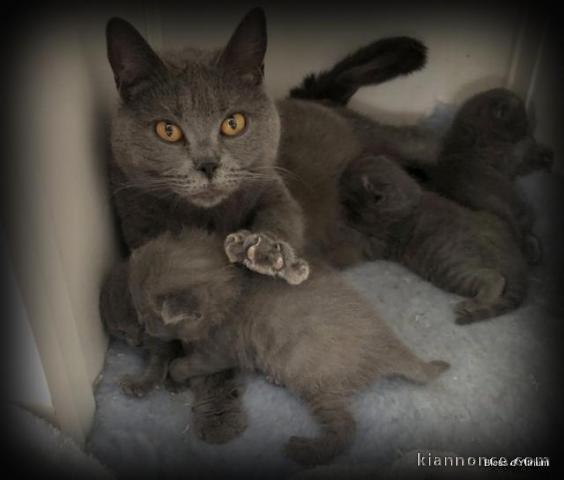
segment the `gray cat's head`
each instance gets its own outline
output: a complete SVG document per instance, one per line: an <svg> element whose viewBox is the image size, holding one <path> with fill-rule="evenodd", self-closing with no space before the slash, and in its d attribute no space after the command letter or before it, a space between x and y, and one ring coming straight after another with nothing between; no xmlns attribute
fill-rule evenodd
<svg viewBox="0 0 564 480"><path fill-rule="evenodd" d="M177 234L166 232L133 251L129 259L127 284L131 295L131 303L137 313L137 317L149 335L168 341L179 338L189 341L205 338L213 328L232 316L232 311L241 296L242 280L242 270L230 264L223 253L223 237L195 228L189 228Z"/></svg>
<svg viewBox="0 0 564 480"><path fill-rule="evenodd" d="M535 170L546 169L550 170L553 162L553 155L552 150L538 143L533 137L534 123L529 116L524 101L516 94L506 89L498 88L477 94L466 101L460 109L455 119L451 133L451 138L455 141L462 141L460 146L465 147L465 142L470 141L477 143L482 147L491 147L489 154L476 156L472 161L486 163L503 174L512 178L518 175L525 175ZM512 150L505 152L508 146Z"/></svg>
<svg viewBox="0 0 564 480"><path fill-rule="evenodd" d="M518 95L504 88L496 88L475 95L463 104L457 114L453 125L454 129L469 131L482 140L514 143L526 137L530 132L529 120L524 102Z"/></svg>
<svg viewBox="0 0 564 480"><path fill-rule="evenodd" d="M242 20L224 49L211 52L186 50L159 57L130 24L120 19L110 19L107 28L108 56L122 101L112 128L112 146L116 161L127 177L129 185L159 194L175 194L201 207L211 207L218 204L245 184L265 178L276 157L280 133L280 124L276 106L263 90L263 62L266 49L266 25L263 11L255 8Z"/></svg>

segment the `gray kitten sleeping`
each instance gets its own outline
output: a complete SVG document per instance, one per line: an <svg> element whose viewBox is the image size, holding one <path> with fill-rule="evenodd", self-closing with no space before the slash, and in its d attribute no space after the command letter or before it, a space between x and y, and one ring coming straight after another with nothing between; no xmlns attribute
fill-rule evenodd
<svg viewBox="0 0 564 480"><path fill-rule="evenodd" d="M516 177L526 175L536 170L550 169L553 162L553 151L535 140L524 102L521 98L509 90L498 88L479 93L465 102L458 112L446 136L437 165L427 170L430 186L446 196L472 209L489 211L507 222L517 241L532 264L540 262L541 256L540 243L532 231L534 221L532 209L515 184Z"/></svg>
<svg viewBox="0 0 564 480"><path fill-rule="evenodd" d="M342 179L347 193L342 201L348 206L350 224L369 238L372 246L369 259L383 258L398 261L441 288L468 297L456 306L456 323L465 324L494 317L518 307L526 297L528 269L526 261L508 224L490 212L472 210L432 192L426 191L395 162L384 156L372 157L361 157L352 163Z"/></svg>
<svg viewBox="0 0 564 480"><path fill-rule="evenodd" d="M193 228L178 235L164 234L134 252L130 261L129 284L134 305L148 333L165 341L179 339L185 344L187 355L172 361L169 372L174 381L180 381L237 367L250 371L260 371L302 398L323 428L318 438L291 437L285 451L294 461L309 465L325 463L343 451L352 440L356 424L348 408L349 398L381 376L400 375L420 383L430 382L449 366L443 361L424 362L400 341L364 299L332 270L317 262L309 280L297 288L279 280L256 276L237 266L230 265L223 257L223 243L220 237ZM262 258L270 249L259 241L247 249L249 259ZM234 242L224 242L227 255L242 247Z"/></svg>

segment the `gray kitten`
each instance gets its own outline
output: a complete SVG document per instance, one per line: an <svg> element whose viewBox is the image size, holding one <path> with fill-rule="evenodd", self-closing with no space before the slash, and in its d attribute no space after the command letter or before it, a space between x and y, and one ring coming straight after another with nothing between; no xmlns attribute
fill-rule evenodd
<svg viewBox="0 0 564 480"><path fill-rule="evenodd" d="M441 288L470 298L462 301L456 306L457 324L465 324L493 317L509 311L519 306L526 296L528 268L522 253L507 223L490 212L470 210L433 192L426 191L395 162L384 156L374 157L362 157L351 163L348 171L343 175L342 182L347 185L342 190L347 193L342 201L347 205L350 225L370 239L372 258L383 258L398 261Z"/></svg>
<svg viewBox="0 0 564 480"><path fill-rule="evenodd" d="M172 379L180 381L236 367L251 371L260 371L301 398L321 424L322 432L318 438L291 437L285 452L295 461L308 465L327 463L349 445L354 435L355 422L348 409L349 397L381 376L400 375L417 382L425 383L434 379L449 366L443 361L424 362L400 341L364 299L332 270L317 262L309 280L297 289L275 278L258 277L237 266L231 266L222 258L224 245L219 236L192 229L177 235L166 233L135 251L131 258L129 283L134 305L149 334L167 341L180 338L186 346L187 355L172 362L170 372ZM259 241L246 249L249 257L259 257L269 251ZM227 252L242 247L232 242L224 242Z"/></svg>
<svg viewBox="0 0 564 480"><path fill-rule="evenodd" d="M133 307L128 290L128 263L122 261L112 271L104 283L100 297L101 316L109 334L116 338L122 339L132 346L141 347L148 353L149 359L143 372L137 376L128 375L119 380L124 393L135 396L143 396L154 388L163 384L166 378L170 361L179 354L178 342L164 342L146 334L144 326L137 321L137 313ZM126 297L122 296L126 292Z"/></svg>
<svg viewBox="0 0 564 480"><path fill-rule="evenodd" d="M540 243L532 231L534 221L532 209L514 183L515 178L542 169L550 170L553 162L553 152L535 140L524 102L521 98L509 90L498 88L474 95L462 105L449 129L436 166L428 169L429 185L446 196L472 209L489 211L506 221L531 264L541 262Z"/></svg>
<svg viewBox="0 0 564 480"><path fill-rule="evenodd" d="M124 375L119 382L124 393L141 398L155 388L163 386L172 391L177 391L181 385L175 382L166 382L170 361L182 354L182 344L176 340L166 341L147 334L146 328L139 320L138 314L134 307L129 290L129 262L119 262L105 280L100 296L100 313L108 333L114 337L126 341L129 345L142 348L147 354L148 360L144 369L139 375ZM218 375L191 379L190 386L194 396L192 404L192 430L202 439L210 443L224 443L244 431L246 427L246 417L243 413L239 397L242 392L242 385L233 378L233 372L224 372ZM186 305L181 295L170 295L171 302L169 308L186 309Z"/></svg>

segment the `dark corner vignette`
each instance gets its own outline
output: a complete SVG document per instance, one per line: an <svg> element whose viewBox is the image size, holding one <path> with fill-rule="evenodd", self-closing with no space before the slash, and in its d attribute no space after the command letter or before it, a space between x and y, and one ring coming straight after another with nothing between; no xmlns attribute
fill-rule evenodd
<svg viewBox="0 0 564 480"><path fill-rule="evenodd" d="M4 18L6 25L2 32L2 52L5 69L1 82L1 96L4 109L2 117L2 203L0 231L2 238L1 278L3 359L4 395L19 374L9 370L13 346L10 340L13 331L12 318L16 307L11 286L12 279L8 274L10 267L10 249L5 239L17 240L19 235L25 234L26 218L20 218L18 206L22 200L20 185L7 183L12 174L25 175L25 172L18 172L18 151L14 143L23 133L14 131L13 115L21 116L25 101L18 96L18 88L22 73L21 62L33 47L36 33L48 30L51 22L62 25L72 23L75 18L85 19L102 11L101 6L64 2L54 5L23 6L15 3L7 7ZM564 331L564 220L555 226L562 241L561 248L554 257L545 260L554 264L555 280L562 286L559 294L555 288L550 304L546 306L558 315L563 322L538 326L545 331L550 342L547 346L553 362L547 366L553 379L553 390L539 393L539 405L553 412L555 422L547 427L544 441L535 452L522 452L532 456L550 456L551 469L522 470L523 478L555 478L563 471L562 462L563 447L561 433L564 426L564 372L562 359ZM536 23L548 25L545 42L549 45L547 52L553 59L550 73L563 90L555 92L554 121L564 133L564 15L548 2L516 2L515 5L525 5ZM26 450L26 441L17 423L5 413L2 417L3 440L8 441L8 462L17 476L46 474L44 465L51 464L39 456L35 457ZM312 2L288 2L269 5L264 2L253 2L258 5L264 3L265 10L284 16L300 18L302 22L331 21L332 25L341 20L331 15L331 8L338 2L316 0ZM163 3L171 8L191 9L209 11L220 10L224 4L230 19L235 11L242 16L253 5L247 2L239 7L231 2L188 2L171 1ZM97 120L100 137L100 156L105 159L110 155L107 138L109 134L107 119L102 114ZM352 13L343 18L343 22L353 22L355 5L374 4L374 10L387 7L387 2L371 2L364 0L347 2ZM564 191L559 191L551 200L551 207L563 219ZM415 1L404 1L406 15L425 7ZM55 468L59 478L65 478L65 468ZM139 9L151 9L151 2L139 3ZM481 6L487 2L461 2L461 6L474 3ZM564 138L562 134L559 149L563 152ZM28 132L29 141L33 142L33 132ZM435 6L443 2L429 2ZM120 2L115 6L118 12ZM354 30L354 24L347 27Z"/></svg>

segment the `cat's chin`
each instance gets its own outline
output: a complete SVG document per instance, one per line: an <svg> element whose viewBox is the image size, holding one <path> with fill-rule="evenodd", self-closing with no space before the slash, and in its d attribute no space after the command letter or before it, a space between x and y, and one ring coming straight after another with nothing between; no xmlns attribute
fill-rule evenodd
<svg viewBox="0 0 564 480"><path fill-rule="evenodd" d="M196 194L191 195L186 197L188 201L196 206L204 208L211 208L216 206L223 202L229 196L231 192L218 191L217 190L213 191L206 191Z"/></svg>

